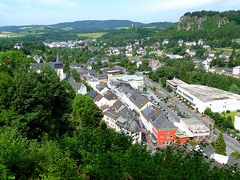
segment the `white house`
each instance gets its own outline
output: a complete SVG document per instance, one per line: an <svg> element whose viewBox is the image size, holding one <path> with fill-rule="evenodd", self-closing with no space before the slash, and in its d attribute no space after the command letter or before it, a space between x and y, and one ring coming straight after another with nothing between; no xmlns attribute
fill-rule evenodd
<svg viewBox="0 0 240 180"><path fill-rule="evenodd" d="M97 92L93 90L90 91L86 94L93 99L95 103L99 108L106 105L107 107L108 105L108 100L102 96L102 95Z"/></svg>
<svg viewBox="0 0 240 180"><path fill-rule="evenodd" d="M237 66L233 68L233 75L240 75L240 66Z"/></svg>
<svg viewBox="0 0 240 180"><path fill-rule="evenodd" d="M75 91L79 94L85 95L87 92L87 87L82 83L80 83L71 81L69 82L73 88L74 90L75 88Z"/></svg>
<svg viewBox="0 0 240 180"><path fill-rule="evenodd" d="M19 50L20 49L23 47L21 43L16 43L14 46L14 48Z"/></svg>
<svg viewBox="0 0 240 180"><path fill-rule="evenodd" d="M184 45L189 46L196 46L197 44L195 41L191 42L189 41L184 43L186 44Z"/></svg>
<svg viewBox="0 0 240 180"><path fill-rule="evenodd" d="M109 74L108 77L108 82L121 82L129 84L132 88L140 90L143 90L144 86L145 88L144 78L142 76L132 75L122 75L124 74L117 75L113 75Z"/></svg>
<svg viewBox="0 0 240 180"><path fill-rule="evenodd" d="M235 115L234 126L234 128L240 131L240 114L236 114L238 115Z"/></svg>
<svg viewBox="0 0 240 180"><path fill-rule="evenodd" d="M168 39L164 39L162 43L162 45L166 45L169 44L169 40Z"/></svg>
<svg viewBox="0 0 240 180"><path fill-rule="evenodd" d="M104 115L103 120L105 120L108 126L109 127L116 130L118 132L122 132L129 136L131 136L134 144L137 143L141 143L141 132L140 128L132 111L131 111L119 100L117 100L114 104L103 112Z"/></svg>
<svg viewBox="0 0 240 180"><path fill-rule="evenodd" d="M186 133L188 137L191 137L197 139L197 140L208 139L210 135L210 131L208 127L205 125L199 120L195 118L180 118L180 120L179 122L175 122L174 125L179 128L182 132Z"/></svg>
<svg viewBox="0 0 240 180"><path fill-rule="evenodd" d="M184 57L182 56L177 54L173 54L169 53L171 54L167 54L165 55L171 59L182 59Z"/></svg>

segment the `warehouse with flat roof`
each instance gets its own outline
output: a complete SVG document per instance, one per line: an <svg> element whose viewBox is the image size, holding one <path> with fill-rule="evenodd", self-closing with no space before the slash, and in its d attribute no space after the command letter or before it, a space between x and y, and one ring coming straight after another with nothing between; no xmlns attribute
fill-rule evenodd
<svg viewBox="0 0 240 180"><path fill-rule="evenodd" d="M217 112L220 113L228 110L231 111L236 111L240 109L240 95L214 88L206 86L186 84L187 85L179 85L177 88L176 93L189 102L192 106L194 108L200 112L202 113L204 112L206 108L210 108L213 112Z"/></svg>
<svg viewBox="0 0 240 180"><path fill-rule="evenodd" d="M235 111L240 110L240 95L225 91L219 89L201 85L198 85L188 84L178 79L174 78L173 80L168 80L167 82L167 86L169 86L175 92L189 103L195 109L202 113L206 110L205 109L209 108L214 112L222 113L228 110L231 111Z"/></svg>

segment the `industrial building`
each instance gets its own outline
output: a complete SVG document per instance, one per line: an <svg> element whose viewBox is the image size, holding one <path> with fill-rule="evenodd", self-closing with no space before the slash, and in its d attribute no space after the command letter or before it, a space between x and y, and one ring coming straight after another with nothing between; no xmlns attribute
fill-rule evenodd
<svg viewBox="0 0 240 180"><path fill-rule="evenodd" d="M180 96L188 102L193 108L202 113L206 110L205 109L209 108L214 112L221 113L227 111L227 110L232 111L236 111L240 109L240 95L239 95L211 87L199 85L185 84L180 81L181 83L177 84L175 79L173 82L170 79L167 83L168 86L171 87L174 85L174 89L173 90Z"/></svg>

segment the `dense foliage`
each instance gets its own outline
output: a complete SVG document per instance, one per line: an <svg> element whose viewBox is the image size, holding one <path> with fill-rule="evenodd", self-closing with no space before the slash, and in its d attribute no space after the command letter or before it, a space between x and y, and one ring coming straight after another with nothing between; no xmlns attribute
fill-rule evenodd
<svg viewBox="0 0 240 180"><path fill-rule="evenodd" d="M179 60L181 61L168 60L167 62L166 60L166 65L161 67L155 72L150 73L150 78L158 82L160 78L164 78L171 79L175 77L184 81L191 84L199 84L208 86L220 89L227 91L231 91L235 93L240 93L239 89L240 85L240 79L229 76L217 74L216 73L206 72L204 70L200 69L194 69L195 65L193 61L189 60Z"/></svg>
<svg viewBox="0 0 240 180"><path fill-rule="evenodd" d="M239 47L239 45L232 40L239 38L240 30L240 11L214 12L216 11L201 11L197 12L187 13L181 18L177 28L171 28L166 30L162 33L155 35L154 39L162 39L167 38L173 40L177 42L180 38L186 41L197 41L202 38L206 43L212 47Z"/></svg>
<svg viewBox="0 0 240 180"><path fill-rule="evenodd" d="M232 168L227 168L222 169L210 168L201 153L195 151L188 153L183 149L176 147L172 147L157 150L154 154L148 151L146 147L139 145L132 145L130 137L117 133L110 129L107 129L105 124L101 120L102 116L101 112L91 98L80 95L75 95L73 91L65 81L60 81L55 71L48 68L42 69L39 74L28 69L29 63L27 57L20 53L16 56L16 52L6 52L1 54L0 63L0 120L0 179L70 179L74 178L79 179L177 179L181 178L186 179L214 179L217 177L221 179L239 179L240 173ZM16 66L19 62L19 58L23 59L21 66ZM11 72L6 62L11 62Z"/></svg>
<svg viewBox="0 0 240 180"><path fill-rule="evenodd" d="M204 112L204 114L208 116L214 120L215 121L215 125L220 129L223 131L226 131L228 129L234 129L232 121L232 119L229 115L228 117L222 116L218 113L216 113L212 112L210 108L207 108Z"/></svg>
<svg viewBox="0 0 240 180"><path fill-rule="evenodd" d="M216 148L216 153L223 155L226 155L226 144L224 140L222 132L219 133L221 134L219 134L215 144L214 143L215 150Z"/></svg>

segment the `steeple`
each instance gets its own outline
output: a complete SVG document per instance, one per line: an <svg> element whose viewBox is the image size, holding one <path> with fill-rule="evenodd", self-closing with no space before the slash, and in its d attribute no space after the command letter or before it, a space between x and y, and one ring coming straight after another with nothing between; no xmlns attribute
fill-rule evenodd
<svg viewBox="0 0 240 180"><path fill-rule="evenodd" d="M57 53L57 57L56 62L60 62L59 55L58 51Z"/></svg>

